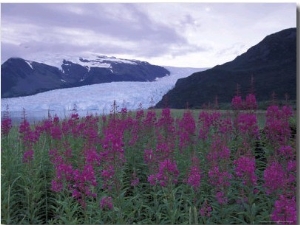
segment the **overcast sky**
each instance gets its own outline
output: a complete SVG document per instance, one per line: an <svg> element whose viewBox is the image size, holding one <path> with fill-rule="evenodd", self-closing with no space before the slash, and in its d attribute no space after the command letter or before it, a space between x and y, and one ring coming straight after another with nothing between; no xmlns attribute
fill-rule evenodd
<svg viewBox="0 0 300 225"><path fill-rule="evenodd" d="M1 3L1 64L10 57L21 57L29 60L37 55L53 54L71 54L75 56L86 55L92 53L123 58L144 60L153 64L171 66L194 67L212 67L232 60L263 39L267 35L292 27L296 27L296 3L184 3L136 3L132 4L108 3L73 4L69 3L55 4L36 3L32 4L16 3Z"/></svg>

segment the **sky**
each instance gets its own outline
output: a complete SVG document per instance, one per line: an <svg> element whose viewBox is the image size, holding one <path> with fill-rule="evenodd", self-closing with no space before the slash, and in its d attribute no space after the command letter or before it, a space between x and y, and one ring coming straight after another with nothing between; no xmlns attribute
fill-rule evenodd
<svg viewBox="0 0 300 225"><path fill-rule="evenodd" d="M11 57L19 57L30 60L47 55L73 55L78 57L91 54L113 56L121 58L142 60L156 65L185 67L206 68L225 63L232 60L263 40L266 36L279 31L296 26L296 13L297 7L296 3L204 3L200 2L188 3L143 3L138 3L38 3L1 3L1 64Z"/></svg>

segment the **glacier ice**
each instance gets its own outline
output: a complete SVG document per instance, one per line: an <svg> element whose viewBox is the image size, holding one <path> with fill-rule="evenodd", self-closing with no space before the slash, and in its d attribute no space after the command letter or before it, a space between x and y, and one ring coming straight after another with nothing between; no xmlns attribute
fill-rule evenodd
<svg viewBox="0 0 300 225"><path fill-rule="evenodd" d="M157 78L156 81L150 82L116 82L90 85L79 87L64 89L53 90L25 97L7 98L1 99L1 108L2 116L8 104L10 115L13 117L21 117L24 108L28 117L46 118L48 114L48 110L52 114L50 115L67 116L71 113L75 105L79 114L84 116L88 113L106 114L110 112L112 104L115 100L119 108L125 107L129 110L138 110L140 103L144 109L154 106L162 97L168 91L173 88L176 82L180 78L187 77L193 73L205 69L197 68L164 67L170 71L170 75L161 78Z"/></svg>

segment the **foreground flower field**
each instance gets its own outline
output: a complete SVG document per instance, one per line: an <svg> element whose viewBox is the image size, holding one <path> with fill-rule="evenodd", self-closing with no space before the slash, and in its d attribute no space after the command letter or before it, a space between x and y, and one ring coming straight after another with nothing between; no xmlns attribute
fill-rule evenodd
<svg viewBox="0 0 300 225"><path fill-rule="evenodd" d="M90 115L80 118L75 110L69 118L59 118L54 115L38 123L30 124L26 119L25 111L23 121L18 127L12 126L8 111L2 122L1 165L2 172L1 191L1 222L5 224L44 224L131 224L135 223L152 224L162 223L175 224L228 224L232 223L275 224L297 224L296 193L296 140L295 114L290 106L271 105L266 112L263 126L258 122L255 96L249 94L244 101L237 95L232 101L233 110L224 113L217 110L200 111L196 117L192 110L185 110L182 116L172 116L172 112L168 107L159 112L140 108L135 112L128 112L126 108L118 109L114 103L110 115Z"/></svg>

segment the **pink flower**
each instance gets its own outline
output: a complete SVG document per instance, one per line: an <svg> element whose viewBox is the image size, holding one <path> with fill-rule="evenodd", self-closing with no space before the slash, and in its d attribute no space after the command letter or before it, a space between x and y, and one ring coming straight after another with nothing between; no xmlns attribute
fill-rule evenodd
<svg viewBox="0 0 300 225"><path fill-rule="evenodd" d="M246 97L246 108L249 109L257 109L257 103L255 95L250 93L250 95L249 93Z"/></svg>
<svg viewBox="0 0 300 225"><path fill-rule="evenodd" d="M60 140L62 136L62 132L60 128L61 127L55 126L52 127L50 133L51 131L51 137L54 139Z"/></svg>
<svg viewBox="0 0 300 225"><path fill-rule="evenodd" d="M208 175L210 179L210 183L214 186L218 188L223 187L229 187L230 185L230 180L232 177L232 176L229 172L225 171L220 171L218 166L215 166L209 170Z"/></svg>
<svg viewBox="0 0 300 225"><path fill-rule="evenodd" d="M222 204L227 204L228 200L229 199L225 196L223 191L219 191L216 193L216 197L219 204L224 205Z"/></svg>
<svg viewBox="0 0 300 225"><path fill-rule="evenodd" d="M180 121L179 119L179 129L180 147L181 149L188 145L192 143L193 139L192 140L194 133L195 135L196 126L194 118L191 112L189 111L185 111L183 117Z"/></svg>
<svg viewBox="0 0 300 225"><path fill-rule="evenodd" d="M2 135L7 136L9 132L12 127L12 121L9 114L9 107L7 104L6 109L5 113L4 111L3 120L1 122L1 131Z"/></svg>
<svg viewBox="0 0 300 225"><path fill-rule="evenodd" d="M175 183L177 182L177 178L179 174L176 163L175 162L170 160L171 159L167 159L159 163L159 171L156 176L161 186L167 186L169 183L169 181L173 183Z"/></svg>
<svg viewBox="0 0 300 225"><path fill-rule="evenodd" d="M106 196L104 197L100 200L100 208L103 210L112 210L113 208L113 201L111 197Z"/></svg>
<svg viewBox="0 0 300 225"><path fill-rule="evenodd" d="M57 179L53 180L52 179L51 186L51 190L55 192L59 192L63 189L63 185L61 181L59 180L55 180Z"/></svg>
<svg viewBox="0 0 300 225"><path fill-rule="evenodd" d="M190 174L189 172L187 183L193 187L195 189L199 188L200 186L201 177L201 173L199 167L197 166L192 166L190 170Z"/></svg>
<svg viewBox="0 0 300 225"><path fill-rule="evenodd" d="M149 184L153 186L157 184L158 178L157 180L157 175L156 174L152 174L148 176L148 182L151 183Z"/></svg>
<svg viewBox="0 0 300 225"><path fill-rule="evenodd" d="M257 122L257 118L255 114L240 113L238 117L238 127L239 131L243 134L247 134L251 136L252 137L257 137L259 133L259 130Z"/></svg>
<svg viewBox="0 0 300 225"><path fill-rule="evenodd" d="M34 152L31 148L30 150L25 151L23 157L23 161L24 163L28 163L32 161L33 160Z"/></svg>
<svg viewBox="0 0 300 225"><path fill-rule="evenodd" d="M145 150L144 151L144 161L147 165L148 164L152 163L155 159L154 160L154 155L153 150L149 149L149 150L147 149Z"/></svg>
<svg viewBox="0 0 300 225"><path fill-rule="evenodd" d="M156 185L158 181L160 185L164 187L171 184L172 183L177 183L177 179L179 174L179 172L177 168L176 162L169 159L166 159L159 163L159 172L155 174L153 174L148 177L148 182L152 185Z"/></svg>
<svg viewBox="0 0 300 225"><path fill-rule="evenodd" d="M115 174L115 171L113 165L109 165L106 169L102 170L101 175L101 176L103 180L103 188L107 189L111 189L111 183L113 178Z"/></svg>
<svg viewBox="0 0 300 225"><path fill-rule="evenodd" d="M243 102L241 96L234 96L231 103L233 109L238 110L243 108Z"/></svg>
<svg viewBox="0 0 300 225"><path fill-rule="evenodd" d="M267 138L273 143L282 145L286 145L290 137L291 133L291 131L289 125L289 119L293 114L291 107L287 106L283 106L281 111L278 106L269 106L266 113L266 125L265 129Z"/></svg>
<svg viewBox="0 0 300 225"><path fill-rule="evenodd" d="M136 118L137 120L141 120L144 116L144 110L140 107L139 111L138 109L136 113Z"/></svg>
<svg viewBox="0 0 300 225"><path fill-rule="evenodd" d="M286 184L286 179L285 172L283 169L282 165L278 164L280 163L276 161L274 161L269 164L268 165L264 172L264 178L265 182L264 186L266 187L266 193L269 194L270 194L280 189L284 189Z"/></svg>
<svg viewBox="0 0 300 225"><path fill-rule="evenodd" d="M203 217L210 217L211 215L212 208L211 207L207 202L206 200L205 203L204 203L199 211L200 215Z"/></svg>
<svg viewBox="0 0 300 225"><path fill-rule="evenodd" d="M235 160L234 164L236 165L235 171L237 176L244 179L243 182L243 184L250 184L254 186L257 182L257 177L255 174L255 158L253 157L249 157L243 156L236 160Z"/></svg>
<svg viewBox="0 0 300 225"><path fill-rule="evenodd" d="M296 155L296 151L290 146L281 146L278 150L279 154L282 156L286 159L291 159L295 157Z"/></svg>
<svg viewBox="0 0 300 225"><path fill-rule="evenodd" d="M1 134L5 136L7 136L8 135L10 130L12 127L12 120L8 117L6 118L4 118L1 122Z"/></svg>
<svg viewBox="0 0 300 225"><path fill-rule="evenodd" d="M297 224L297 206L295 197L289 198L283 195L280 195L279 199L275 201L274 209L271 215L271 220L277 223L278 224Z"/></svg>
<svg viewBox="0 0 300 225"><path fill-rule="evenodd" d="M137 186L139 183L139 179L136 174L135 171L132 175L131 184L131 186Z"/></svg>

